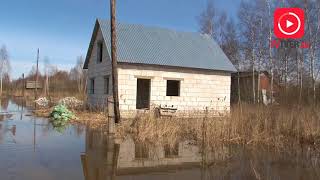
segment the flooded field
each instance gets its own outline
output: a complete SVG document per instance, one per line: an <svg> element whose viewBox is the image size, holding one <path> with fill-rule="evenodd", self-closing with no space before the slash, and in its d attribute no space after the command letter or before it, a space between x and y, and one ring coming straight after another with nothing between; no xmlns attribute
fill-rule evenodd
<svg viewBox="0 0 320 180"><path fill-rule="evenodd" d="M32 105L18 99L2 99L0 114L0 180L93 180L118 179L122 180L131 179L143 180L156 179L180 179L189 180L200 179L204 180L215 179L304 179L320 179L320 153L315 149L308 147L287 147L291 150L276 150L272 148L264 147L249 148L237 146L225 146L212 149L197 145L190 141L180 142L173 146L154 146L137 142L129 136L124 140L118 140L109 135L102 129L94 129L81 125L70 125L62 131L53 128L47 119L33 117L31 113Z"/></svg>

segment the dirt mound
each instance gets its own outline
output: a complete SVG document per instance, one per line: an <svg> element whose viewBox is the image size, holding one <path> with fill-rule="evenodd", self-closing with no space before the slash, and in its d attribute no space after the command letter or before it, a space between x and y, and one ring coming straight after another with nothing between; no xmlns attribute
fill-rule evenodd
<svg viewBox="0 0 320 180"><path fill-rule="evenodd" d="M41 97L36 100L35 101L36 104L42 107L44 107L48 106L49 102L49 100L45 97Z"/></svg>

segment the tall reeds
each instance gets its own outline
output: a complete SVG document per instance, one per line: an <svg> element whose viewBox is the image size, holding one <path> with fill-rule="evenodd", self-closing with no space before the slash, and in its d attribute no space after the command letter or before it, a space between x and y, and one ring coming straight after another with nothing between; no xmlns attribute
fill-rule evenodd
<svg viewBox="0 0 320 180"><path fill-rule="evenodd" d="M118 136L122 137L129 133L138 141L153 143L174 144L179 141L184 140L192 140L192 142L210 147L222 144L269 145L278 147L282 147L289 143L299 144L320 145L320 112L314 107L290 107L275 106L271 107L247 105L243 105L242 109L237 106L232 108L230 116L220 117L209 117L194 119L164 118L156 119L151 116L145 116L139 117L130 122L125 122L119 125L117 132Z"/></svg>

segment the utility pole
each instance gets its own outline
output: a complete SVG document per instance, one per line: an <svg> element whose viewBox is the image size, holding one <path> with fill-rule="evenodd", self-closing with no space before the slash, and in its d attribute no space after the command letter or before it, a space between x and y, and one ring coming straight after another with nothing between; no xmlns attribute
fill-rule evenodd
<svg viewBox="0 0 320 180"><path fill-rule="evenodd" d="M22 94L24 98L25 96L25 81L24 72L22 75Z"/></svg>
<svg viewBox="0 0 320 180"><path fill-rule="evenodd" d="M116 23L116 0L110 0L110 4L111 28L111 48L112 68L112 73L113 91L114 109L115 123L119 123L120 121L119 101L118 92L118 81L117 62L117 42Z"/></svg>
<svg viewBox="0 0 320 180"><path fill-rule="evenodd" d="M38 86L37 88L38 84L38 71L39 57L39 49L38 47L37 54L37 61L36 70L36 74L35 89L35 100L37 97L37 90Z"/></svg>
<svg viewBox="0 0 320 180"><path fill-rule="evenodd" d="M34 152L36 152L36 119L35 118L33 119L34 123L34 127L33 140L33 144Z"/></svg>

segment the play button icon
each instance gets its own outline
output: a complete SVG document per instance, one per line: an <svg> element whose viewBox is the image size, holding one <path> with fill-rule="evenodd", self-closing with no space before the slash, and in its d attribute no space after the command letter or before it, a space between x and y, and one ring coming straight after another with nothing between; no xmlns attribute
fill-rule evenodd
<svg viewBox="0 0 320 180"><path fill-rule="evenodd" d="M287 28L291 27L294 23L290 22L292 21L287 20L286 22L286 26Z"/></svg>
<svg viewBox="0 0 320 180"><path fill-rule="evenodd" d="M275 10L274 17L274 32L277 38L287 39L290 38L302 38L304 34L304 13L303 9L297 8L279 8Z"/></svg>

